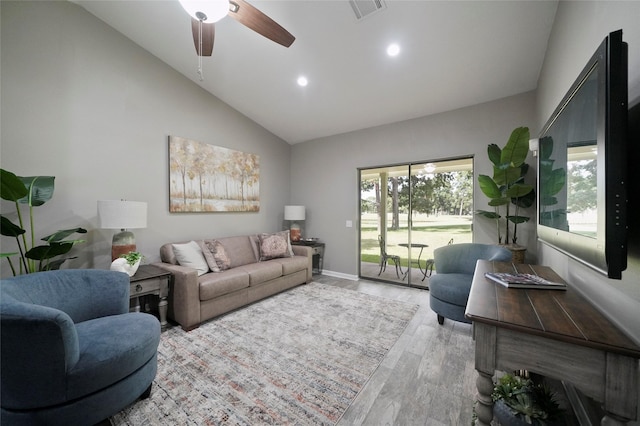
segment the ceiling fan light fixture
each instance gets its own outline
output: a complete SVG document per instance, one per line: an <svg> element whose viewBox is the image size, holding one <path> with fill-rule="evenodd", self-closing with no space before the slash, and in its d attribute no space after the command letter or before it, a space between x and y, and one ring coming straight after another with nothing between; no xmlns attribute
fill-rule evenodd
<svg viewBox="0 0 640 426"><path fill-rule="evenodd" d="M206 23L214 23L225 17L229 11L229 0L213 0L203 1L183 0L179 0L180 4L191 17Z"/></svg>
<svg viewBox="0 0 640 426"><path fill-rule="evenodd" d="M397 56L400 52L400 47L398 44L394 43L393 43L388 46L386 51L388 55L388 56L393 57Z"/></svg>

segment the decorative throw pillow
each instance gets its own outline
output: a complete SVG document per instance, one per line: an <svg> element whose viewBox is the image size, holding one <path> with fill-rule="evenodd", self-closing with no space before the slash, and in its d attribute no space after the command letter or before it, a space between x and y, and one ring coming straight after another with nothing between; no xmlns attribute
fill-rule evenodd
<svg viewBox="0 0 640 426"><path fill-rule="evenodd" d="M281 235L286 240L288 247L289 257L293 257L294 255L293 250L291 245L290 232L289 230L285 230L287 231L282 231L277 233L277 235Z"/></svg>
<svg viewBox="0 0 640 426"><path fill-rule="evenodd" d="M215 259L214 252L215 254L215 244L216 240L205 240L199 242L201 248L205 259L207 264L208 264L209 268L212 272L220 272L220 269Z"/></svg>
<svg viewBox="0 0 640 426"><path fill-rule="evenodd" d="M249 236L249 238L252 249L256 262L260 260L260 242L259 235L257 234L253 234Z"/></svg>
<svg viewBox="0 0 640 426"><path fill-rule="evenodd" d="M209 271L209 267L205 259L201 247L194 241L190 241L189 243L183 244L172 244L173 250L177 260L180 265L190 267L196 269L198 273L198 276L205 274Z"/></svg>
<svg viewBox="0 0 640 426"><path fill-rule="evenodd" d="M259 236L260 244L260 261L284 257L290 257L290 243L283 234L286 234L282 231L281 233L269 234L262 234Z"/></svg>
<svg viewBox="0 0 640 426"><path fill-rule="evenodd" d="M214 258L219 270L218 272L226 270L231 267L231 260L226 251L223 245L217 240L213 240L211 244L207 246L213 254Z"/></svg>

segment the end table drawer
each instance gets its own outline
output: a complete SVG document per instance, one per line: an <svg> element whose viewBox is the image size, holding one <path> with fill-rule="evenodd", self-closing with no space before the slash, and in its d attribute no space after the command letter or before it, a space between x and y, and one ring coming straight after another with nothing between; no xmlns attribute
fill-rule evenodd
<svg viewBox="0 0 640 426"><path fill-rule="evenodd" d="M312 253L313 255L317 255L322 254L322 248L320 247L312 247Z"/></svg>
<svg viewBox="0 0 640 426"><path fill-rule="evenodd" d="M161 286L162 281L167 279L165 278L155 278L132 282L130 288L130 297L133 297L155 292L155 293L159 293Z"/></svg>

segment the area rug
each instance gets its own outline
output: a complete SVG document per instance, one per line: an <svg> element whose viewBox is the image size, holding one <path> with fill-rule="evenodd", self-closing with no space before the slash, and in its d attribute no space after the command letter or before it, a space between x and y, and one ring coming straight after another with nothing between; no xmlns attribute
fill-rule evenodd
<svg viewBox="0 0 640 426"><path fill-rule="evenodd" d="M199 328L187 333L177 326L162 333L158 354L158 370L150 398L136 403L110 419L113 425L209 425L222 424L247 425L270 424L284 425L335 424L340 418L366 383L416 312L418 306L318 283L300 286L203 324Z"/></svg>

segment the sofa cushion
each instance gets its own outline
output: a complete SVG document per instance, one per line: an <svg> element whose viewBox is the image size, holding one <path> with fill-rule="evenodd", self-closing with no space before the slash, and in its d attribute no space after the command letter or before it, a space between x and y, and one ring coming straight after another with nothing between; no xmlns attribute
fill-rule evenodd
<svg viewBox="0 0 640 426"><path fill-rule="evenodd" d="M209 300L222 295L227 294L240 289L249 287L250 283L249 273L239 268L233 268L228 270L217 273L209 273L198 278L200 289L199 296L201 301Z"/></svg>
<svg viewBox="0 0 640 426"><path fill-rule="evenodd" d="M245 265L238 268L246 272L250 278L250 286L254 286L273 279L281 277L283 269L281 264L277 262L267 261Z"/></svg>
<svg viewBox="0 0 640 426"><path fill-rule="evenodd" d="M231 262L231 268L233 268L244 265L257 262L258 260L254 254L249 236L242 236L218 238L218 240L224 248Z"/></svg>
<svg viewBox="0 0 640 426"><path fill-rule="evenodd" d="M160 251L160 258L163 263L166 263L174 265L178 265L178 263L173 250L173 244L171 243L166 243L161 246Z"/></svg>
<svg viewBox="0 0 640 426"><path fill-rule="evenodd" d="M309 261L307 257L301 256L292 256L294 257L281 258L272 260L271 262L276 262L282 264L282 274L287 275L303 270L307 269Z"/></svg>
<svg viewBox="0 0 640 426"><path fill-rule="evenodd" d="M190 241L189 243L183 244L173 244L173 250L177 260L180 265L193 268L198 271L198 275L202 275L208 272L209 268L199 244L194 241Z"/></svg>

